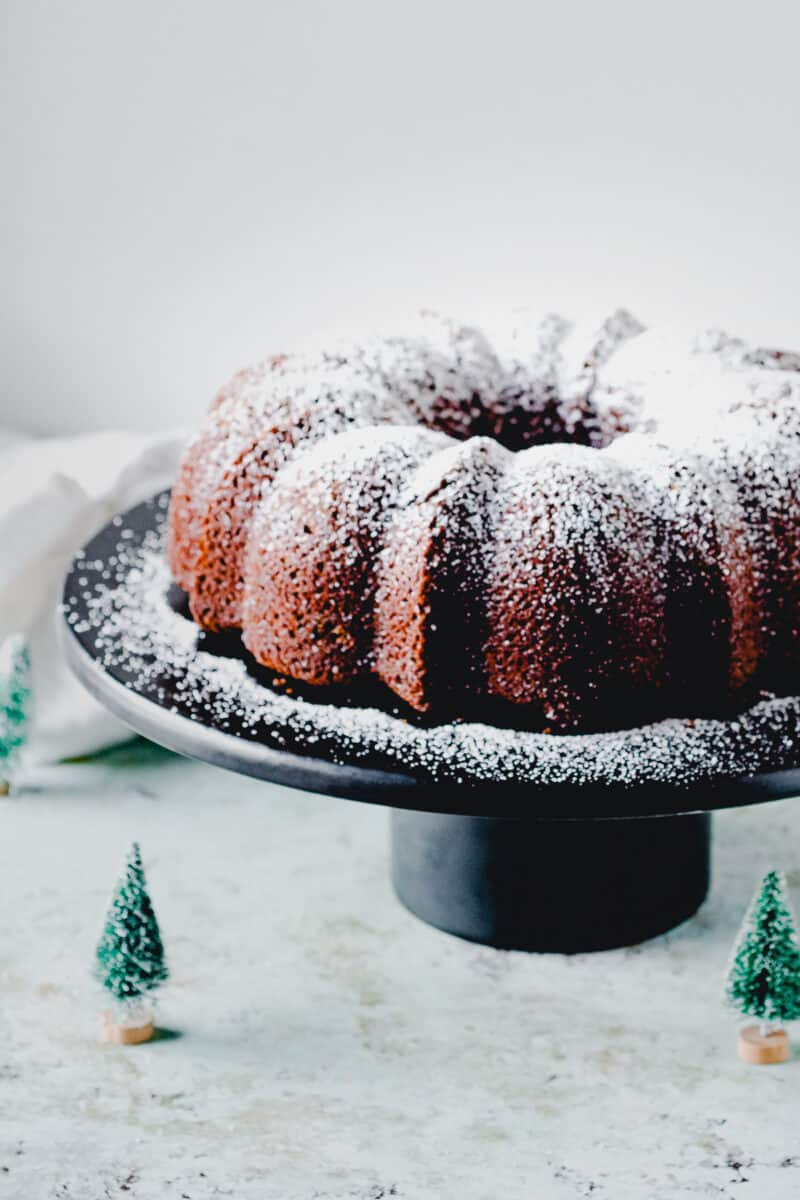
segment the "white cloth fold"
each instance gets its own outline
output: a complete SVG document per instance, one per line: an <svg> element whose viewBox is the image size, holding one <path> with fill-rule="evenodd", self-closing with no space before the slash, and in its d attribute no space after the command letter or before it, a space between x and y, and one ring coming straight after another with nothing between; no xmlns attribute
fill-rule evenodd
<svg viewBox="0 0 800 1200"><path fill-rule="evenodd" d="M49 762L90 753L129 738L132 733L91 698L67 668L60 649L58 604L63 576L75 551L117 512L132 505L172 482L187 435L182 431L153 435L107 432L68 438L30 439L0 429L0 639L18 631L29 637L32 665L33 714L26 755L31 762Z"/></svg>

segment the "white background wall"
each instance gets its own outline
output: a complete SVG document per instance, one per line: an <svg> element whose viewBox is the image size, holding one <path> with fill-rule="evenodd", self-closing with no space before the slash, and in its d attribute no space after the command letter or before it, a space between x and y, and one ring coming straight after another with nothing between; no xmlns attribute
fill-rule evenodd
<svg viewBox="0 0 800 1200"><path fill-rule="evenodd" d="M61 431L120 424L144 428L196 420L216 386L236 367L268 351L364 325L426 303L469 314L524 301L570 310L626 302L649 320L679 315L800 345L800 146L800 5L772 3L533 0L510 2L339 0L335 2L120 0L3 0L0 111L3 183L0 192L0 422Z"/></svg>

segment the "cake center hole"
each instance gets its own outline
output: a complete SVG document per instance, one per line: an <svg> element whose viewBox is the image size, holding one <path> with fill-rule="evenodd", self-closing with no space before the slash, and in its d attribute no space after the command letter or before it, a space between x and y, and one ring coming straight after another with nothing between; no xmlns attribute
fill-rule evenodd
<svg viewBox="0 0 800 1200"><path fill-rule="evenodd" d="M538 397L527 395L501 400L493 406L487 405L477 396L461 407L440 401L435 401L424 422L431 428L460 440L478 436L489 437L511 451L519 451L537 445L568 443L588 446L602 444L588 411L565 405L554 391Z"/></svg>

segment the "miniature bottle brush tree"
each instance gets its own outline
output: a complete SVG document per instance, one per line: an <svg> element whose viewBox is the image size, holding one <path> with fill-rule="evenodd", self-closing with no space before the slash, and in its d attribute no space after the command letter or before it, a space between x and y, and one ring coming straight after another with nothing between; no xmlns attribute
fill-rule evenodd
<svg viewBox="0 0 800 1200"><path fill-rule="evenodd" d="M789 1038L781 1023L800 1018L800 948L784 879L780 872L771 869L766 875L749 908L731 960L725 991L727 1001L743 1015L757 1017L759 1023L742 1028L739 1037L739 1056L749 1063L769 1063L785 1061L790 1055Z"/></svg>
<svg viewBox="0 0 800 1200"><path fill-rule="evenodd" d="M151 993L169 978L159 926L147 889L139 846L134 843L128 856L124 875L117 885L108 913L104 930L96 951L96 976L113 999L113 1008L103 1014L105 1040L131 1044L149 1040L154 1034Z"/></svg>
<svg viewBox="0 0 800 1200"><path fill-rule="evenodd" d="M3 640L0 646L0 795L8 794L18 766L21 752L26 740L27 728L30 719L31 693L30 681L31 669L27 642L23 635L13 635Z"/></svg>

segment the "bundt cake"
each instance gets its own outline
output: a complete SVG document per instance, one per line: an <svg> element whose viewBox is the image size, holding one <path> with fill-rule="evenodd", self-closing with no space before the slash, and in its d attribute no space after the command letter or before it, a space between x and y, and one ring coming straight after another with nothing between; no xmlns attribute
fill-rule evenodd
<svg viewBox="0 0 800 1200"><path fill-rule="evenodd" d="M251 655L278 674L314 685L346 685L372 674L417 712L492 720L510 712L525 726L563 732L619 728L664 716L727 710L764 690L785 691L800 683L800 358L712 333L691 339L649 331L620 311L589 341L557 317L492 340L480 332L427 316L412 337L392 338L309 358L279 356L238 374L214 401L206 423L187 450L170 502L169 563L198 623L206 630L239 629Z"/></svg>

